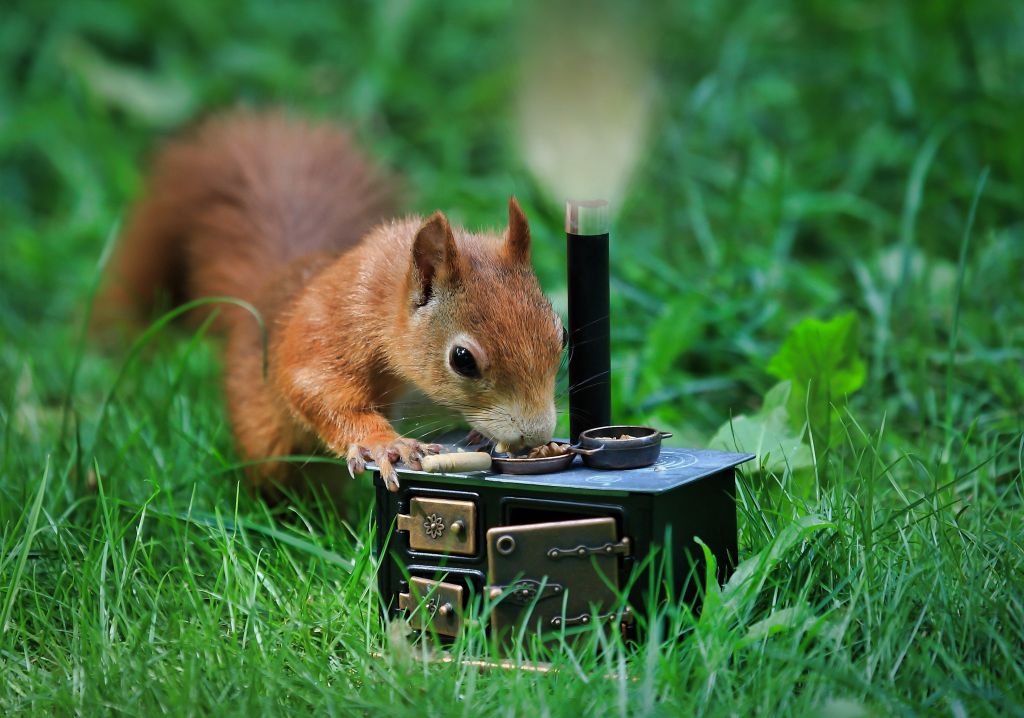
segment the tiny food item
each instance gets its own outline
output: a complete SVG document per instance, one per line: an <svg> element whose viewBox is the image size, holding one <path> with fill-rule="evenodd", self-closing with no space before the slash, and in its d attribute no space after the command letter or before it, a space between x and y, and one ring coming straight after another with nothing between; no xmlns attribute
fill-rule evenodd
<svg viewBox="0 0 1024 718"><path fill-rule="evenodd" d="M622 434L616 437L596 437L594 438L600 441L615 441L635 439L636 437L626 434Z"/></svg>
<svg viewBox="0 0 1024 718"><path fill-rule="evenodd" d="M491 469L491 456L484 452L463 452L459 453L440 454L424 456L420 461L423 471L430 473L439 473L481 471Z"/></svg>
<svg viewBox="0 0 1024 718"><path fill-rule="evenodd" d="M548 443L531 449L525 458L529 459L540 458L546 458L564 455L570 450L568 444L562 444L555 442Z"/></svg>

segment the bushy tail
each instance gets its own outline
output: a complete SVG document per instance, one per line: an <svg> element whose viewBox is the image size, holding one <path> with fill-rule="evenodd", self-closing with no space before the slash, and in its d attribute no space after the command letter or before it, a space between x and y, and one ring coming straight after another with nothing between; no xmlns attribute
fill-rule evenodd
<svg viewBox="0 0 1024 718"><path fill-rule="evenodd" d="M209 119L165 146L156 156L142 200L133 208L111 262L97 313L104 324L115 318L146 319L166 296L174 304L205 296L229 296L254 303L260 289L292 260L315 253L337 254L354 245L367 230L395 210L391 183L354 147L347 133L337 127L291 119L280 113L233 113Z"/></svg>

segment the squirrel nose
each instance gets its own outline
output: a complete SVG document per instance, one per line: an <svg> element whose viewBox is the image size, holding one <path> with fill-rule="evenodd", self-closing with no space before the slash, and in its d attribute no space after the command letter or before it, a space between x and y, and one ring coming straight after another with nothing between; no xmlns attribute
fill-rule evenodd
<svg viewBox="0 0 1024 718"><path fill-rule="evenodd" d="M517 406L508 406L503 412L507 420L492 423L488 425L487 430L488 434L497 441L518 447L534 447L546 443L552 438L556 424L556 412L553 402L550 406L540 411L532 411L524 412L522 408Z"/></svg>
<svg viewBox="0 0 1024 718"><path fill-rule="evenodd" d="M551 439L555 429L556 419L554 411L552 410L536 417L521 428L525 429L521 434L521 439L525 446L536 446L545 443Z"/></svg>

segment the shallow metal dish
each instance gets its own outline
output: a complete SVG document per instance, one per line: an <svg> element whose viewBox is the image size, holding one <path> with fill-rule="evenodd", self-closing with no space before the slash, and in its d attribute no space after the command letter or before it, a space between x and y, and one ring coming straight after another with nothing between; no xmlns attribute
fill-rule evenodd
<svg viewBox="0 0 1024 718"><path fill-rule="evenodd" d="M654 464L659 457L662 439L672 437L671 433L647 426L625 425L615 425L590 429L580 433L578 448L573 448L573 452L581 454L584 464L591 468L611 470L641 468ZM610 437L626 434L636 438L621 440Z"/></svg>
<svg viewBox="0 0 1024 718"><path fill-rule="evenodd" d="M575 459L575 453L568 453L559 456L536 458L506 458L492 457L492 469L499 473L521 475L527 475L551 473L567 469Z"/></svg>

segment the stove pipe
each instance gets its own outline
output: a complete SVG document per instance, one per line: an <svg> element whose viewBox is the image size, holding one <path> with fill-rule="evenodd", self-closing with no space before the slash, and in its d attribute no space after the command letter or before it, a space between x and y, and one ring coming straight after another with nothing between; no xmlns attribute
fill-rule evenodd
<svg viewBox="0 0 1024 718"><path fill-rule="evenodd" d="M569 358L568 365L570 432L571 440L576 443L580 432L591 428L611 425L610 358L609 252L609 208L606 200L569 200L566 204L567 263L568 271L568 308Z"/></svg>

